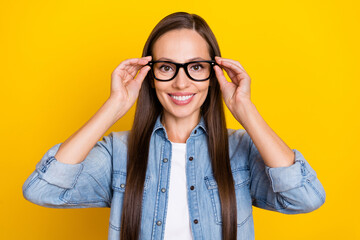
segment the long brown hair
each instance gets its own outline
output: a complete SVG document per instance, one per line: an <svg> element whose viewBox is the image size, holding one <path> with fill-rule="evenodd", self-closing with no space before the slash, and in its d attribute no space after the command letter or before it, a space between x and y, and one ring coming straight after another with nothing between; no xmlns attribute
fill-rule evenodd
<svg viewBox="0 0 360 240"><path fill-rule="evenodd" d="M155 90L152 86L152 78L149 73L144 80L141 87L136 107L135 117L128 141L128 151L126 188L123 203L121 222L121 229L120 238L124 240L138 240L140 233L141 221L142 199L145 178L148 161L149 144L153 128L158 115L162 113L162 106L157 98ZM207 130L208 149L211 161L214 177L218 185L221 205L222 227L222 239L227 240L231 240L236 239L237 231L237 217L235 191L229 157L228 146L228 137L220 87L214 74L210 81L210 85L208 95L201 108L201 113L204 118ZM155 27L148 38L143 50L142 56L147 56L152 55L152 48L155 42L160 36L169 31L177 29L190 29L194 30L198 33L207 41L210 55L213 60L215 56L221 56L219 46L213 33L204 19L197 15L184 12L178 12L169 15L162 19Z"/></svg>

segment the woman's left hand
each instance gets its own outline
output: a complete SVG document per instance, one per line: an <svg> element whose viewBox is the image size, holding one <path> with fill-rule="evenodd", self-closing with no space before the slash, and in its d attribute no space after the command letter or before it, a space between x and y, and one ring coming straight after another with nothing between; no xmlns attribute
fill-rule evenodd
<svg viewBox="0 0 360 240"><path fill-rule="evenodd" d="M215 73L217 77L223 96L225 103L236 119L238 119L241 106L245 104L251 103L250 94L250 87L251 79L242 66L239 62L231 59L222 58L216 56L215 60L218 65L214 66ZM231 82L228 82L221 68L223 68L231 79Z"/></svg>

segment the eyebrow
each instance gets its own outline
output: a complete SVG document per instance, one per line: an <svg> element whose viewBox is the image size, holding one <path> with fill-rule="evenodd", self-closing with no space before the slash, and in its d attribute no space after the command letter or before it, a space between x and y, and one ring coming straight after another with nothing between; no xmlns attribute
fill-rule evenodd
<svg viewBox="0 0 360 240"><path fill-rule="evenodd" d="M191 61L202 60L206 60L206 59L199 57L196 57L188 59L185 61ZM169 58L162 57L157 60L155 61L170 61L174 62L174 60Z"/></svg>

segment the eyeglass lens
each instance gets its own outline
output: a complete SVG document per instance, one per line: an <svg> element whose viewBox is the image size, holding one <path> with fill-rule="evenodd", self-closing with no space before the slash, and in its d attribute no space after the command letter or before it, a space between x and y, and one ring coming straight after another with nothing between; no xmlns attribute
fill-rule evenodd
<svg viewBox="0 0 360 240"><path fill-rule="evenodd" d="M189 64L187 67L187 71L192 78L196 80L202 80L206 79L210 77L212 67L210 63L208 62L196 62ZM154 64L154 69L153 67L155 77L161 80L168 80L172 78L176 72L176 65L171 63L162 62L158 62Z"/></svg>

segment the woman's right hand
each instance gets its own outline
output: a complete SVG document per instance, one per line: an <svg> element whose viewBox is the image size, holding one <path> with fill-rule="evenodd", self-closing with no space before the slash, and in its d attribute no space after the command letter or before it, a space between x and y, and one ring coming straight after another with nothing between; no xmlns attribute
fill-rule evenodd
<svg viewBox="0 0 360 240"><path fill-rule="evenodd" d="M123 107L130 109L135 102L139 94L140 89L143 81L151 67L145 65L151 60L151 56L147 56L147 57L127 59L120 63L112 73L111 76L111 91L110 98L116 99L121 102ZM139 74L136 76L137 72Z"/></svg>

